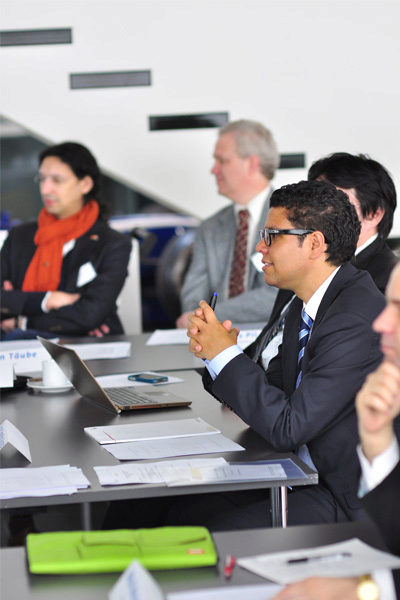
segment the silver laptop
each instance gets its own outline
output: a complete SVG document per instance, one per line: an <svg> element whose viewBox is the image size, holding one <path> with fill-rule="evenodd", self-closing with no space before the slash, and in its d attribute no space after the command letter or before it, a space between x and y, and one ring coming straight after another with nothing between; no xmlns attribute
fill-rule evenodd
<svg viewBox="0 0 400 600"><path fill-rule="evenodd" d="M129 387L109 388L104 389L96 380L91 371L74 350L37 336L39 340L59 366L69 380L83 397L101 407L116 413L133 410L187 406L192 403L162 389L158 389L154 391L140 392Z"/></svg>

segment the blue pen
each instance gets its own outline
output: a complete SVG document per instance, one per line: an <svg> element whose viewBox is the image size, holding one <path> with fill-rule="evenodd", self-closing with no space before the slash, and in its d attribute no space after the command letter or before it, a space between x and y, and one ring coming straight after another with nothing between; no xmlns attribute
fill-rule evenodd
<svg viewBox="0 0 400 600"><path fill-rule="evenodd" d="M217 296L218 296L216 292L214 292L211 297L209 303L210 307L214 310L216 305L217 300Z"/></svg>

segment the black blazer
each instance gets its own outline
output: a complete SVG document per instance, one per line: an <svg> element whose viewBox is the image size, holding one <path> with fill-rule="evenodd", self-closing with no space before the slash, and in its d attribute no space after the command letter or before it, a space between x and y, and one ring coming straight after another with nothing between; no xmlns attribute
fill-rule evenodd
<svg viewBox="0 0 400 600"><path fill-rule="evenodd" d="M371 329L371 323L385 306L384 297L376 287L368 274L347 263L341 267L325 293L316 316L311 336L306 347L302 365L303 376L299 388L295 388L297 373L298 339L302 301L296 297L293 301L286 320L282 343L278 355L271 360L267 372L243 353L229 362L213 382L208 372L203 375L204 386L218 399L224 402L278 451L292 451L306 444L320 477L320 482L329 489L349 518L355 519L363 512L357 498L357 483L359 479L359 465L356 453L358 437L354 399L367 374L377 367L382 357L379 347L379 336Z"/></svg>
<svg viewBox="0 0 400 600"><path fill-rule="evenodd" d="M396 258L394 254L387 244L385 240L377 238L374 242L352 259L352 264L358 268L369 272L379 290L384 294L389 278L390 274L396 262ZM275 324L285 306L295 294L289 290L279 290L275 300L274 305L269 320L255 341L245 349L245 353L257 362L266 346L266 341L272 328Z"/></svg>
<svg viewBox="0 0 400 600"><path fill-rule="evenodd" d="M121 290L127 274L127 269L131 248L130 238L112 229L104 222L98 220L89 231L77 239L74 248L63 257L60 283L58 289L70 293L81 293L81 298L74 304L44 314L41 309L41 303L45 295L45 292L25 292L21 290L26 271L35 252L34 236L37 229L37 222L25 223L14 228L10 232L1 251L1 281L10 280L14 288L13 292L1 290L1 320L18 315L28 316L28 327L41 331L59 334L82 335L106 322L113 334L124 333L116 311L116 300ZM78 275L81 267L89 262L97 273L93 280L78 288Z"/></svg>
<svg viewBox="0 0 400 600"><path fill-rule="evenodd" d="M362 504L370 516L377 524L384 540L389 550L394 554L400 556L400 522L399 513L400 489L400 461L388 476L375 488L361 499ZM400 598L400 570L394 571L394 579L398 598Z"/></svg>

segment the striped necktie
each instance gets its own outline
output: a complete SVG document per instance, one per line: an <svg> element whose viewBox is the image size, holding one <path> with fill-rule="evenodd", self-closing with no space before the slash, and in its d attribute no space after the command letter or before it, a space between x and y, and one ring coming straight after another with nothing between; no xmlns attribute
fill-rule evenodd
<svg viewBox="0 0 400 600"><path fill-rule="evenodd" d="M296 382L296 390L300 383L302 378L302 361L307 343L313 326L313 320L306 312L303 307L301 315L301 324L299 334L299 343L300 347L298 355L298 374ZM296 452L297 456L313 469L317 470L313 462L306 444L303 444Z"/></svg>
<svg viewBox="0 0 400 600"><path fill-rule="evenodd" d="M305 350L306 345L313 325L313 320L306 312L303 307L301 315L301 324L299 334L299 347L300 347L298 355L298 374L296 382L296 390L299 385L302 377L302 362Z"/></svg>
<svg viewBox="0 0 400 600"><path fill-rule="evenodd" d="M249 225L248 223L249 213L247 209L239 211L239 218L236 236L235 245L230 276L228 296L230 298L234 297L243 293L245 288L245 278L247 263L247 246Z"/></svg>

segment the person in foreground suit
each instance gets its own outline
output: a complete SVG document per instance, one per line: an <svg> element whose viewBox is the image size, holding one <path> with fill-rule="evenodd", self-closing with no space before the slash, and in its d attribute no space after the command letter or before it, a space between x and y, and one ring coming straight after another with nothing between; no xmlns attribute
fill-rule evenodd
<svg viewBox="0 0 400 600"><path fill-rule="evenodd" d="M393 271L387 290L387 306L374 322L373 328L381 334L381 345L384 356L384 360L377 370L370 374L356 398L359 431L361 446L357 448L362 469L360 486L361 502L372 519L377 523L388 549L394 554L400 556L400 520L398 516L398 506L400 498L400 450L394 431L394 421L400 411L400 265ZM286 587L274 600L321 600L356 600L358 580L354 578L333 579L329 578L310 578ZM395 598L390 581L386 575L373 573L373 577L380 589L380 598L387 600ZM400 596L400 572L396 571L394 576L398 598Z"/></svg>
<svg viewBox="0 0 400 600"><path fill-rule="evenodd" d="M381 164L365 155L356 155L340 152L332 154L313 163L308 172L308 180L323 180L332 183L347 194L350 201L356 209L361 225L361 229L355 254L351 262L358 268L368 271L379 289L384 293L392 269L396 261L395 256L386 241L393 224L393 215L397 204L395 187L391 176ZM265 368L281 342L284 319L282 315L287 305L293 297L291 290L279 290L268 322L256 340L244 350L255 361L261 361Z"/></svg>
<svg viewBox="0 0 400 600"><path fill-rule="evenodd" d="M32 338L39 333L47 337L58 335L83 335L105 323L110 333L124 333L116 311L116 301L126 277L131 245L130 238L111 229L105 219L108 206L102 201L100 192L101 174L95 159L88 149L78 143L66 142L46 149L40 154L38 179L43 206L37 221L24 223L11 230L1 251L1 329L3 339ZM27 317L27 329L18 328L20 317Z"/></svg>
<svg viewBox="0 0 400 600"><path fill-rule="evenodd" d="M230 322L221 323L204 300L189 321L190 350L197 356L207 360L203 381L206 389L235 412L277 451L294 451L319 473L319 485L295 489L288 497L288 523L295 524L343 521L359 518L364 515L357 497L358 463L356 456L357 428L354 399L367 374L377 367L381 359L377 334L372 331L371 324L384 305L384 298L367 273L356 269L350 262L361 229L355 210L344 193L326 182L314 181L285 186L273 193L262 239L257 248L263 257L265 283L290 290L296 294L287 315L282 344L278 354L270 363L267 371L253 361L236 345L237 333ZM267 526L263 493L251 492L238 510L238 494L225 495L226 502L222 511L215 508L215 501L209 499L214 511L206 519L211 528L218 528L221 521L226 528ZM308 323L312 334L306 333L302 318Z"/></svg>
<svg viewBox="0 0 400 600"><path fill-rule="evenodd" d="M211 172L215 175L219 193L230 199L232 203L202 223L196 233L191 262L181 292L181 304L183 312L175 324L180 328L187 328L189 313L197 307L200 299L209 298L212 293L218 292L218 303L216 314L221 318L243 323L243 316L249 322L262 322L268 317L276 295L276 289L265 286L260 264L255 252L258 230L263 226L268 209L271 190L270 182L279 165L280 157L272 134L262 124L247 120L240 120L228 124L220 130L214 153L215 162ZM239 252L239 258L234 254Z"/></svg>

